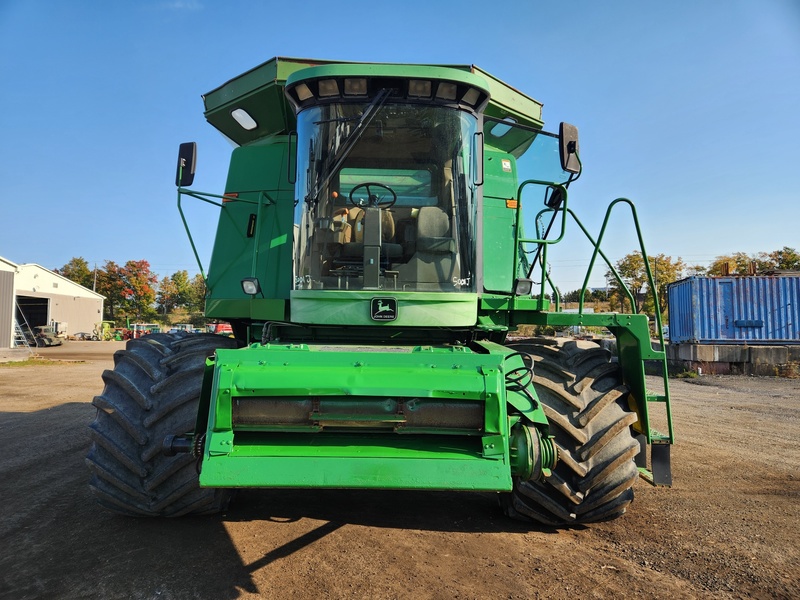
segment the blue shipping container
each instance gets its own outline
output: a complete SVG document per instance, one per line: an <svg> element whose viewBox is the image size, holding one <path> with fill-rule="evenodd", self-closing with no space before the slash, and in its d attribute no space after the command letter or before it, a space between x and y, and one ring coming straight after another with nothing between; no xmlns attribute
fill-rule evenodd
<svg viewBox="0 0 800 600"><path fill-rule="evenodd" d="M698 277L691 277L671 284L668 288L669 323L669 338L672 343L796 344L800 343L800 276L786 276Z"/></svg>

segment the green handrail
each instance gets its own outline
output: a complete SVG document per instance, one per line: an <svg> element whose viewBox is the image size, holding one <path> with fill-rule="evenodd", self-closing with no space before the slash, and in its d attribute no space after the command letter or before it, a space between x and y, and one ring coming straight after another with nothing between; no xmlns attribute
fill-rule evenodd
<svg viewBox="0 0 800 600"><path fill-rule="evenodd" d="M634 202L626 198L618 198L609 204L597 241L593 239L573 211L567 210L594 247L594 250L581 291L579 305L579 312L583 313L584 296L598 254L602 257L629 298L633 312L638 312L632 293L608 258L600 248L612 211L616 205L622 203L629 206L645 268L649 288L653 296L656 328L658 338L663 355L661 359L662 365L662 376L667 406L666 412L669 443L674 443L674 431L671 410L669 404L669 392L668 373L663 333L661 309L656 285L649 262ZM648 441L653 433L649 427L649 417L648 420Z"/></svg>
<svg viewBox="0 0 800 600"><path fill-rule="evenodd" d="M650 291L653 295L655 318L658 335L663 348L664 342L663 338L661 309L658 294L650 266L635 206L632 201L626 198L618 198L609 204L601 229L596 242L592 240L574 213L570 212L575 220L593 244L594 250L581 291L581 309L583 302L584 294L594 266L612 211L617 204L623 203L629 206L640 247ZM618 281L626 292L631 302L633 313L637 312L636 305L631 292L621 279L618 273L610 263L607 257L603 255L604 260L612 269Z"/></svg>
<svg viewBox="0 0 800 600"><path fill-rule="evenodd" d="M561 229L558 237L554 239L546 238L549 229L539 237L531 238L525 238L520 235L521 228L522 191L525 186L532 185L540 185L556 189L561 193L563 200L557 209L545 208L536 215L535 223L539 220L540 216L550 212L554 213L552 224L556 213L566 211L568 204L568 194L567 189L562 183L542 180L529 179L522 182L517 189L517 205L515 218L517 223L516 232L516 242L514 248L514 264L516 269L520 261L519 252L524 244L540 244L542 255L539 261L542 266L542 271L540 285L540 297L545 298L545 285L548 284L553 292L555 310L560 312L560 294L546 270L547 263L546 259L548 246L559 242L564 238L566 231L566 221L562 217ZM536 260L529 266L528 277L533 272ZM536 232L539 235L538 228Z"/></svg>
<svg viewBox="0 0 800 600"><path fill-rule="evenodd" d="M226 201L234 201L257 205L257 212L256 221L260 222L262 205L268 205L275 204L275 200L263 191L259 192L259 196L257 200L252 200L235 197L228 195L222 195L196 191L184 188L178 187L178 198L177 203L180 216L201 274L204 280L207 281L207 277L198 253L182 207L181 200L183 195L188 196L218 207L223 208L225 204L211 200L209 198L217 198ZM253 254L251 269L251 276L255 276L256 272L256 262L258 254L260 232L260 228L256 227Z"/></svg>

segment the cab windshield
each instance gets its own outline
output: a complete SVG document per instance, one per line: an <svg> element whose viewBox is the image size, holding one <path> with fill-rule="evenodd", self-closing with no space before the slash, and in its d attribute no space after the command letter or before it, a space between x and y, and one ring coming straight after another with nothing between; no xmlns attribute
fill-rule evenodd
<svg viewBox="0 0 800 600"><path fill-rule="evenodd" d="M294 289L318 289L474 292L476 201L474 168L477 119L471 114L449 107L372 101L368 103L339 103L307 108L298 114L298 160L294 239Z"/></svg>

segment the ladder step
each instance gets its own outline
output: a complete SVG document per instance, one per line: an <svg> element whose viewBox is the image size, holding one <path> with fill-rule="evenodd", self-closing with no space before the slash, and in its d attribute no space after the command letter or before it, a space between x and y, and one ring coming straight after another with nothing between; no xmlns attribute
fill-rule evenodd
<svg viewBox="0 0 800 600"><path fill-rule="evenodd" d="M671 444L672 440L670 436L662 433L658 431L651 429L650 436L651 444Z"/></svg>
<svg viewBox="0 0 800 600"><path fill-rule="evenodd" d="M667 402L667 395L657 394L647 393L646 398L647 402Z"/></svg>

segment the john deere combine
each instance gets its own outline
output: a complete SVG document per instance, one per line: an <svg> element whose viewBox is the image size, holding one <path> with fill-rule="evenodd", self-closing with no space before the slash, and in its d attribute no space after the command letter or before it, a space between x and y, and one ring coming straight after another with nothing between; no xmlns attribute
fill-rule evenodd
<svg viewBox="0 0 800 600"><path fill-rule="evenodd" d="M204 95L206 119L235 145L223 195L194 192L195 144L182 144L177 173L178 202L194 197L219 208L219 224L207 278L206 317L231 322L235 336L158 334L132 341L115 356L115 370L104 372L105 389L97 399L90 454L91 486L101 504L124 514L166 516L214 512L224 508L233 487L426 489L496 491L508 515L554 525L612 518L625 512L640 473L655 483L670 484L669 449L673 439L665 372L663 393L646 391L644 361L665 365L664 352L652 349L646 315L600 314L562 312L549 272L547 249L564 238L567 222L576 216L568 206L568 187L581 170L577 129L562 123L557 134L544 131L540 104L474 66L362 64L275 58ZM599 326L615 334L618 361L598 346L533 340L509 341L508 335L523 326ZM653 428L649 410L654 402L663 408L664 435ZM595 240L575 217L600 257L604 228Z"/></svg>

